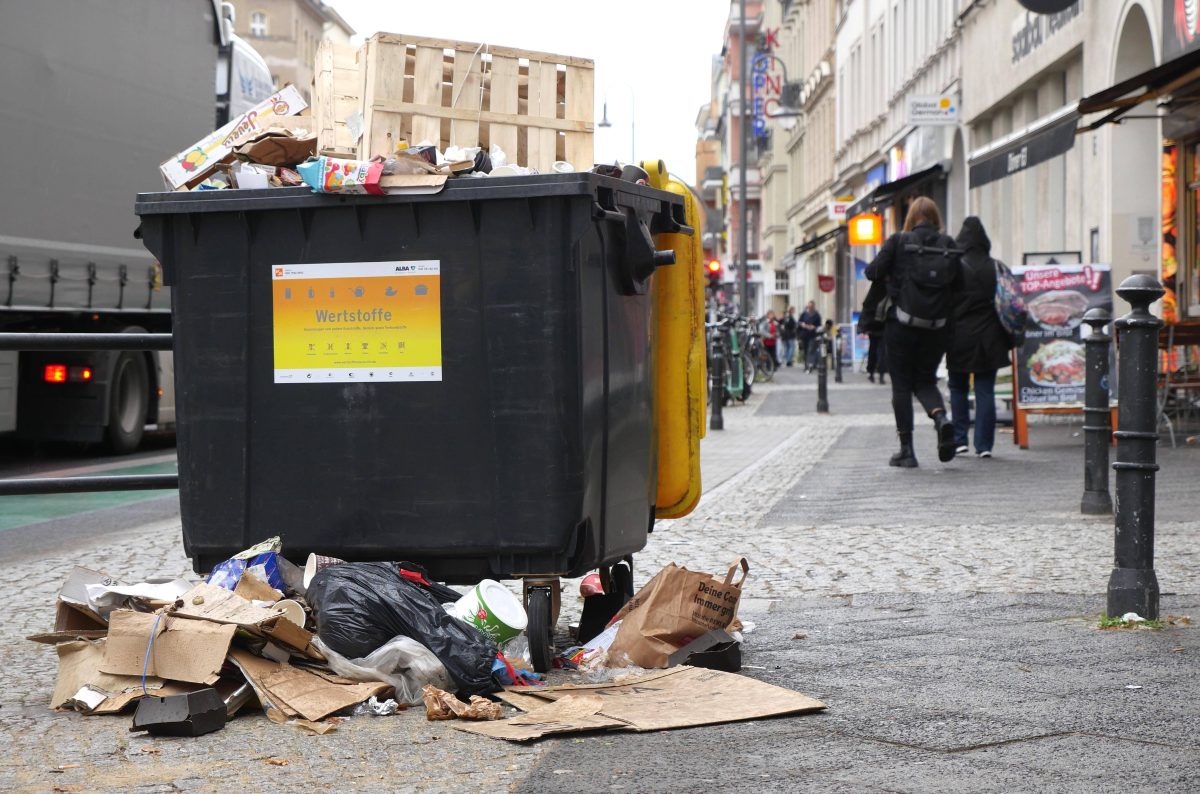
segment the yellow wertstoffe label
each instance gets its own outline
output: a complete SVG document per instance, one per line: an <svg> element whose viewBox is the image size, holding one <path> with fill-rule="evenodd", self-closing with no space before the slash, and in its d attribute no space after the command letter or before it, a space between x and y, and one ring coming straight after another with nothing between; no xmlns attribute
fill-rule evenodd
<svg viewBox="0 0 1200 794"><path fill-rule="evenodd" d="M440 263L434 260L349 263L329 263L272 266L274 377L276 383L441 381L442 377Z"/></svg>

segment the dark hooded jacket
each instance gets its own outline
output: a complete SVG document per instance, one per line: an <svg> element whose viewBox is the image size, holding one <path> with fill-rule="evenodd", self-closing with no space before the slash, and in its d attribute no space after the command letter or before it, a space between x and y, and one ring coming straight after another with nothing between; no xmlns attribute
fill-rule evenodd
<svg viewBox="0 0 1200 794"><path fill-rule="evenodd" d="M965 219L956 241L957 246L965 251L962 260L962 287L956 297L952 339L947 355L947 370L954 372L991 372L1010 364L1010 340L996 314L995 303L996 281L995 262L990 255L991 244L979 219L973 216Z"/></svg>

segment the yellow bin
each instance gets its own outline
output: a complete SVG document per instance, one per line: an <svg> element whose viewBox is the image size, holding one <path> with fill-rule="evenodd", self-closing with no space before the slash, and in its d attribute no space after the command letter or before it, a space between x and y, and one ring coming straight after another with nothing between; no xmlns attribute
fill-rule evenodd
<svg viewBox="0 0 1200 794"><path fill-rule="evenodd" d="M641 166L650 176L651 186L681 195L685 203L687 224L693 228L693 234L674 233L657 235L655 244L660 250L671 249L676 253L676 264L657 269L653 277L653 327L655 424L658 456L658 474L656 518L677 518L692 512L701 495L700 440L705 434L706 356L704 329L704 283L701 236L703 227L702 209L689 187L668 174L662 161L642 161Z"/></svg>

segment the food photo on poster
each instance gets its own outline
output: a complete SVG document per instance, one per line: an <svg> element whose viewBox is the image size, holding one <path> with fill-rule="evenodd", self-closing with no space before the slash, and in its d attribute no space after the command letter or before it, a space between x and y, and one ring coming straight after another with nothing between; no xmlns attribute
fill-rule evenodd
<svg viewBox="0 0 1200 794"><path fill-rule="evenodd" d="M1086 361L1081 329L1083 315L1092 307L1112 311L1111 273L1108 265L1084 264L1079 265L1023 266L1012 268L1019 290L1025 300L1028 314L1024 344L1017 350L1016 372L1019 403L1026 406L1069 406L1083 403L1086 377Z"/></svg>

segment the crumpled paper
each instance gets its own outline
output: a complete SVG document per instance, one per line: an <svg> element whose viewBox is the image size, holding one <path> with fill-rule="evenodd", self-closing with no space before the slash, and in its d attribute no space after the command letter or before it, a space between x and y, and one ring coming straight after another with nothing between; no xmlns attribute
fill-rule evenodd
<svg viewBox="0 0 1200 794"><path fill-rule="evenodd" d="M464 703L454 695L431 685L426 685L423 689L423 698L426 708L427 721L446 720L457 718L467 720L499 720L502 716L502 707L500 703L493 702L477 695L471 696L469 703Z"/></svg>

